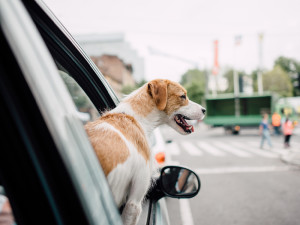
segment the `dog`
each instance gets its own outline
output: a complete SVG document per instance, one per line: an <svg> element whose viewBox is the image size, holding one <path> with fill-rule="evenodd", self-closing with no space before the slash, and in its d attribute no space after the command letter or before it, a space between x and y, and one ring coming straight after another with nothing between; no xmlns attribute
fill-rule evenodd
<svg viewBox="0 0 300 225"><path fill-rule="evenodd" d="M153 157L150 151L148 140L154 129L160 125L167 124L177 131L181 134L186 135L194 132L193 126L188 124L185 120L203 120L206 110L200 105L193 102L188 99L187 92L180 84L169 80L157 79L147 83L143 86L130 94L114 109L105 113L98 119L85 125L85 129L96 154L106 176L117 206L120 207L125 204L121 217L124 225L135 225L138 221L141 212L142 202L146 193L150 186L152 171L154 170L153 165Z"/></svg>

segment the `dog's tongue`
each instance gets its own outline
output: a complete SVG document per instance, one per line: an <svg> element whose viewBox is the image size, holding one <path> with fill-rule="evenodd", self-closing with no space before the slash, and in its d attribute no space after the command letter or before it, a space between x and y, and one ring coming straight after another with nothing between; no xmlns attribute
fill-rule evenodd
<svg viewBox="0 0 300 225"><path fill-rule="evenodd" d="M194 128L193 125L188 125L187 127L187 131L188 130L192 132L194 132Z"/></svg>
<svg viewBox="0 0 300 225"><path fill-rule="evenodd" d="M187 132L191 132L190 133L194 132L194 128L193 125L189 125L186 121L183 116L179 115L177 115L176 114L175 119L178 124L180 124L184 126L180 126Z"/></svg>
<svg viewBox="0 0 300 225"><path fill-rule="evenodd" d="M181 122L182 121L183 122L187 129L191 131L192 132L194 132L194 128L193 125L189 125L186 121L186 120L182 118Z"/></svg>

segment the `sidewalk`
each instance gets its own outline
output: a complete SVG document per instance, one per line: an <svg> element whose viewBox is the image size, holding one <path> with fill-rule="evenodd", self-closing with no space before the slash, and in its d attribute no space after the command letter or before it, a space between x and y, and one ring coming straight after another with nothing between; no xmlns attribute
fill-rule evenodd
<svg viewBox="0 0 300 225"><path fill-rule="evenodd" d="M300 166L300 146L296 146L296 149L291 150L287 153L280 156L282 161L283 161L290 164L295 165L296 165ZM292 138L296 138L296 139L300 138L300 128L299 126L294 130Z"/></svg>

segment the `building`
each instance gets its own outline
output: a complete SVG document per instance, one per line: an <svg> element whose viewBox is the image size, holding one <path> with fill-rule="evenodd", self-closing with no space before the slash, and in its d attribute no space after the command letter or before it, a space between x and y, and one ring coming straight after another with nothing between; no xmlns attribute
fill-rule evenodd
<svg viewBox="0 0 300 225"><path fill-rule="evenodd" d="M140 81L144 80L144 59L138 55L137 51L125 40L125 34L91 34L89 35L83 35L75 36L75 38L89 56L99 57L103 55L110 56L115 56L117 57L127 65L131 64L133 77L136 82L140 82Z"/></svg>
<svg viewBox="0 0 300 225"><path fill-rule="evenodd" d="M112 55L103 55L99 56L91 56L91 58L95 64L100 70L104 76L110 84L120 99L122 96L122 87L125 86L133 86L135 85L135 81L132 75L132 65L130 64L125 64L118 56Z"/></svg>

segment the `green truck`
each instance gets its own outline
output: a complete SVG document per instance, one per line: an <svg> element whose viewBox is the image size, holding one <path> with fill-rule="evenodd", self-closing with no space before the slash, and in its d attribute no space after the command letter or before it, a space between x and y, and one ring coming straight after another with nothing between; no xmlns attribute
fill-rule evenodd
<svg viewBox="0 0 300 225"><path fill-rule="evenodd" d="M224 127L225 130L233 133L234 134L239 134L240 128L243 127L258 127L262 119L262 115L265 113L271 114L275 110L276 96L270 93L265 93L261 95L257 94L241 94L237 97L233 94L220 94L216 96L210 95L206 95L206 103L207 115L204 121L207 124L214 127Z"/></svg>

